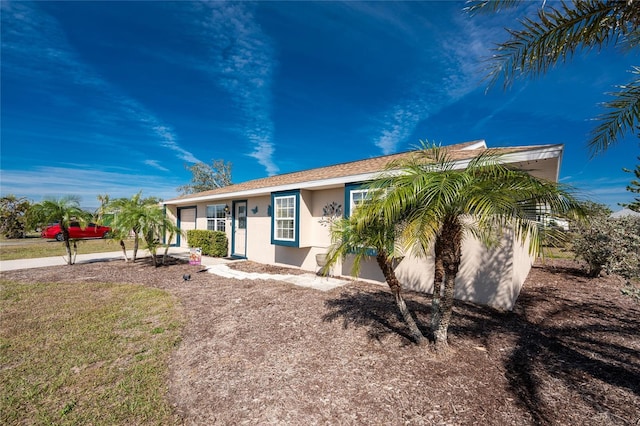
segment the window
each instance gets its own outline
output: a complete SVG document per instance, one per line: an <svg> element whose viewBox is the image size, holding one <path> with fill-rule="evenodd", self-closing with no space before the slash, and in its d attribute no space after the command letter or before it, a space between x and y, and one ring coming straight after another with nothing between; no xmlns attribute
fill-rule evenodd
<svg viewBox="0 0 640 426"><path fill-rule="evenodd" d="M247 227L246 201L241 204L237 204L237 225L238 229L246 229Z"/></svg>
<svg viewBox="0 0 640 426"><path fill-rule="evenodd" d="M226 214L224 210L226 205L208 205L206 210L207 214L207 229L214 231L225 231L225 222Z"/></svg>
<svg viewBox="0 0 640 426"><path fill-rule="evenodd" d="M350 192L350 212L354 212L356 208L360 205L364 203L370 198L369 194L369 190L354 190Z"/></svg>
<svg viewBox="0 0 640 426"><path fill-rule="evenodd" d="M355 210L358 206L368 201L371 197L370 193L371 189L364 189L364 184L357 183L355 184L349 184L345 185L345 217L349 217Z"/></svg>
<svg viewBox="0 0 640 426"><path fill-rule="evenodd" d="M272 194L273 215L272 220L272 244L281 245L285 245L298 247L299 207L299 193L296 191L288 191L290 192L276 193Z"/></svg>
<svg viewBox="0 0 640 426"><path fill-rule="evenodd" d="M295 226L295 196L289 196L285 197L279 197L275 199L275 228L276 232L275 239L292 241L296 238L294 236Z"/></svg>
<svg viewBox="0 0 640 426"><path fill-rule="evenodd" d="M350 217L359 206L371 200L372 196L372 191L377 191L377 189L370 189L366 188L366 183L345 184L345 218ZM376 256L377 252L375 248L371 247L366 248L366 255L371 256Z"/></svg>

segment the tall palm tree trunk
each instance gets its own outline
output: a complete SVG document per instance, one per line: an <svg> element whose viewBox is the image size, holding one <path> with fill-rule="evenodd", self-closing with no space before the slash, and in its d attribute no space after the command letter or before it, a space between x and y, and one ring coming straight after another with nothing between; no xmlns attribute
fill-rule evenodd
<svg viewBox="0 0 640 426"><path fill-rule="evenodd" d="M442 283L444 276L444 268L442 258L442 242L438 237L435 242L434 257L434 281L432 297L431 324L432 335L439 326L442 315L441 300Z"/></svg>
<svg viewBox="0 0 640 426"><path fill-rule="evenodd" d="M461 259L462 228L457 218L452 218L444 223L441 234L442 242L442 264L444 272L444 289L441 302L441 317L436 329L433 330L436 350L441 351L448 349L448 329L450 324L453 308L455 289L455 279L459 270Z"/></svg>
<svg viewBox="0 0 640 426"><path fill-rule="evenodd" d="M171 232L170 231L168 239L166 240L167 242L165 246L165 248L162 260L162 264L165 265L166 263L166 259L168 255L168 251L170 246L170 241L172 241L174 234L175 233Z"/></svg>
<svg viewBox="0 0 640 426"><path fill-rule="evenodd" d="M137 230L134 230L134 241L133 254L133 258L132 258L134 263L136 262L138 247L139 249L139 235Z"/></svg>
<svg viewBox="0 0 640 426"><path fill-rule="evenodd" d="M70 243L70 237L68 229L61 225L61 231L62 231L64 243L67 255L67 262L68 266L73 264L72 253ZM60 221L61 224L64 222Z"/></svg>
<svg viewBox="0 0 640 426"><path fill-rule="evenodd" d="M441 311L442 311L440 320L438 326L434 331L435 346L437 351L446 350L448 347L448 329L452 315L455 281L455 276L449 273L445 273L444 284L444 291L442 299Z"/></svg>
<svg viewBox="0 0 640 426"><path fill-rule="evenodd" d="M125 260L125 262L129 262L127 261L129 260L127 255L125 243L123 239L120 239L119 243L122 249Z"/></svg>
<svg viewBox="0 0 640 426"><path fill-rule="evenodd" d="M77 240L74 239L73 242L73 257L72 264L76 264L75 263L77 256L78 249L77 244Z"/></svg>
<svg viewBox="0 0 640 426"><path fill-rule="evenodd" d="M426 340L409 311L401 294L401 285L395 274L391 263L387 259L386 253L382 251L378 251L376 258L378 264L384 276L386 281L394 295L395 301L404 321L407 325L412 336L416 343L420 345L426 342Z"/></svg>

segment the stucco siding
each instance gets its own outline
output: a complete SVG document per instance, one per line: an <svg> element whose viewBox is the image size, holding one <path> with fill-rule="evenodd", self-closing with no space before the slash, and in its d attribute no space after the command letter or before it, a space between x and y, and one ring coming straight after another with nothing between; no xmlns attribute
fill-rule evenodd
<svg viewBox="0 0 640 426"><path fill-rule="evenodd" d="M524 283L531 269L535 259L529 252L529 239L528 237L524 244L519 243L518 239L516 237L514 245L513 279L512 284L512 297L514 305L518 297Z"/></svg>
<svg viewBox="0 0 640 426"><path fill-rule="evenodd" d="M260 197L247 198L247 248L246 255L247 259L258 262L270 264L274 262L275 252L274 247L271 243L271 223L270 208L271 200L270 196L264 196Z"/></svg>
<svg viewBox="0 0 640 426"><path fill-rule="evenodd" d="M177 223L177 208L174 206L166 206L165 209L165 213L166 215L174 224ZM176 245L178 236L174 234L170 241L165 242L171 245Z"/></svg>
<svg viewBox="0 0 640 426"><path fill-rule="evenodd" d="M456 279L455 298L461 300L466 300L488 305L500 309L510 310L514 305L531 264L531 260L527 253L527 249L518 241L514 241L513 232L505 234L499 246L492 248L487 248L477 239L470 237L465 240L462 247L462 259L458 275ZM405 289L429 293L433 293L434 265L433 255L423 258L418 258L409 254L398 266L396 273ZM514 253L518 253L518 259L514 259Z"/></svg>

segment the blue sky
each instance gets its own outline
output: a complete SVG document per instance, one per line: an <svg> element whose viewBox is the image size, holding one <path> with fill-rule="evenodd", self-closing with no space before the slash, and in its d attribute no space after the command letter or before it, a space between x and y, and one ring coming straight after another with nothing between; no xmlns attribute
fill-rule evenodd
<svg viewBox="0 0 640 426"><path fill-rule="evenodd" d="M243 3L151 2L13 2L1 1L1 192L40 201L45 196L79 195L84 206L97 206L96 195L130 196L139 191L166 199L177 196L176 188L191 180L184 164L221 159L232 162L234 182L409 150L423 139L445 145L484 138L490 147L565 143L561 182L573 184L587 197L618 210L617 203L633 199L625 189L631 178L621 167L634 168L640 151L637 137L630 136L592 160L585 144L606 93L631 80L630 67L640 64L638 52L608 50L581 55L536 80L521 80L505 92L500 86L487 91L482 66L493 45L506 37L504 27L513 27L525 11L470 16L462 12L464 2L271 2ZM530 10L543 3L531 2Z"/></svg>

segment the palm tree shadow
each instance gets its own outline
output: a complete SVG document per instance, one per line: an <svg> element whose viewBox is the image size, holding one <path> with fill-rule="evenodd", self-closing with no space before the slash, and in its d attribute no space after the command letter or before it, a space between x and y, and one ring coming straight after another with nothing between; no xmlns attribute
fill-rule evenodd
<svg viewBox="0 0 640 426"><path fill-rule="evenodd" d="M608 407L607 396L596 383L604 383L606 387L640 396L640 352L631 342L637 340L640 327L640 317L615 308L615 304L604 301L572 300L548 287L544 287L539 290L522 293L514 312L503 312L470 303L456 301L454 319L450 329L452 335L483 341L487 346L508 340L512 350L506 353L503 363L505 374L511 391L521 406L527 410L532 417L534 424L552 424L557 408L548 403L550 390L566 397L576 398L604 415L621 407ZM555 273L570 274L574 271L566 269Z"/></svg>
<svg viewBox="0 0 640 426"><path fill-rule="evenodd" d="M341 318L345 330L350 326L367 328L367 334L370 339L379 341L385 336L394 334L403 338L407 344L416 343L403 321L392 294L387 291L362 291L356 290L343 292L336 297L325 302L328 312L322 317L322 321L332 322ZM415 316L417 312L430 311L424 304L410 300L405 300L408 308ZM419 329L426 336L429 331L417 321Z"/></svg>
<svg viewBox="0 0 640 426"><path fill-rule="evenodd" d="M608 386L640 396L640 351L622 343L614 343L609 340L601 340L600 336L614 336L617 342L624 342L637 337L640 322L616 311L613 307L607 308L605 303L581 303L565 301L560 308L549 311L546 315L548 319L572 317L596 318L600 321L606 320L606 324L589 322L578 324L557 325L554 321L534 323L521 317L519 335L515 348L505 364L507 377L513 391L539 424L548 424L551 409L542 399L542 381L545 376L553 377L585 403L592 406L597 412L607 412L607 396L588 385L594 381L604 383ZM522 301L524 305L535 303L536 295L525 295Z"/></svg>

